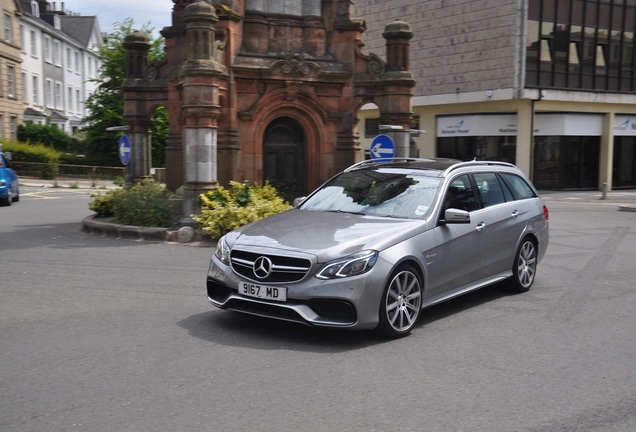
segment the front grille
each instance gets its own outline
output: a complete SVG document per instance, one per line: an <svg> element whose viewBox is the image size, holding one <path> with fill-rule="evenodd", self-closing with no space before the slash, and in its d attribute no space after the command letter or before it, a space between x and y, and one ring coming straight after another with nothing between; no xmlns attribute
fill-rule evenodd
<svg viewBox="0 0 636 432"><path fill-rule="evenodd" d="M231 255L231 265L233 270L238 274L250 280L266 283L286 283L299 281L305 277L311 266L310 260L302 258L274 255L256 253L238 250L232 250ZM257 260L262 257L267 258L271 264L271 273L266 277L260 277L255 274L254 269L254 265Z"/></svg>

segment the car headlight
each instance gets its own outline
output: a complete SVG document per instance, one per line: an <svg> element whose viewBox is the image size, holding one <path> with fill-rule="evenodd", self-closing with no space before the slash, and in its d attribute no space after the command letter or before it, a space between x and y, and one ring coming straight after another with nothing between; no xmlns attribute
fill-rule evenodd
<svg viewBox="0 0 636 432"><path fill-rule="evenodd" d="M229 266L230 264L230 249L225 240L225 237L221 237L218 241L214 254L222 263Z"/></svg>
<svg viewBox="0 0 636 432"><path fill-rule="evenodd" d="M365 273L371 269L377 261L378 255L378 251L369 250L365 250L341 259L333 261L324 265L316 274L316 277L320 279L332 279L341 278L359 275Z"/></svg>

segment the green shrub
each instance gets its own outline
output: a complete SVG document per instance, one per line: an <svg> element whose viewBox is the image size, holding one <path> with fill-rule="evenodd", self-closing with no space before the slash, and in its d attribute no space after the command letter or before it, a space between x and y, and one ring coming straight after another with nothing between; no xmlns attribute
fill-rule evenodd
<svg viewBox="0 0 636 432"><path fill-rule="evenodd" d="M57 164L64 153L40 144L32 144L10 140L2 140L4 151L12 153L13 160L23 162L32 162Z"/></svg>
<svg viewBox="0 0 636 432"><path fill-rule="evenodd" d="M92 199L88 206L90 210L94 211L99 217L110 217L114 216L114 208L113 204L116 198L116 196L126 192L122 188L108 190L106 193L96 193L89 195Z"/></svg>
<svg viewBox="0 0 636 432"><path fill-rule="evenodd" d="M201 214L192 216L212 238L219 238L226 233L241 226L289 209L292 207L280 197L276 189L268 184L261 186L253 184L232 181L227 189L220 186L213 191L201 195L202 207Z"/></svg>
<svg viewBox="0 0 636 432"><path fill-rule="evenodd" d="M22 142L40 143L45 144L55 149L63 152L70 151L72 141L70 136L65 133L64 131L53 125L44 125L36 124L31 121L26 121L18 126L17 135L18 140Z"/></svg>
<svg viewBox="0 0 636 432"><path fill-rule="evenodd" d="M39 144L32 144L7 140L2 140L5 151L12 153L12 160L18 162L24 162L47 163L42 169L41 177L47 179L55 179L59 173L59 163L63 153L52 148Z"/></svg>
<svg viewBox="0 0 636 432"><path fill-rule="evenodd" d="M144 180L127 189L113 189L103 194L91 194L92 200L89 204L89 209L95 212L98 216L105 217L112 216L113 222L129 225L149 227L170 227L173 223L171 208L169 202L170 192L162 185L151 180Z"/></svg>

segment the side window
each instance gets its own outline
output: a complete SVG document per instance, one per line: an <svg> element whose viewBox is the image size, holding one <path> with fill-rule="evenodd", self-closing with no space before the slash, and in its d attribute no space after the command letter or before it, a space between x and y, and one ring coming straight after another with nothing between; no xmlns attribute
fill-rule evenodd
<svg viewBox="0 0 636 432"><path fill-rule="evenodd" d="M530 185L522 178L514 174L502 173L502 176L506 183L510 188L516 200L527 199L537 197Z"/></svg>
<svg viewBox="0 0 636 432"><path fill-rule="evenodd" d="M504 189L495 173L476 173L474 176L481 199L484 208L506 202L506 199L504 195Z"/></svg>
<svg viewBox="0 0 636 432"><path fill-rule="evenodd" d="M462 175L453 180L449 186L444 199L443 210L450 208L452 208L469 211L477 210L478 206L472 184L468 175Z"/></svg>

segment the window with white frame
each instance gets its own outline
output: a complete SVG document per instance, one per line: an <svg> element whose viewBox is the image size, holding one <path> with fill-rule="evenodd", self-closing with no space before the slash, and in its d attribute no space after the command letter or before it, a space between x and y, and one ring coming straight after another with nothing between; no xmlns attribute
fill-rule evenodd
<svg viewBox="0 0 636 432"><path fill-rule="evenodd" d="M53 82L52 80L47 78L45 82L45 104L48 108L52 108L54 107L53 102Z"/></svg>
<svg viewBox="0 0 636 432"><path fill-rule="evenodd" d="M34 75L33 77L32 75L32 103L34 104L38 104L40 103L39 98L39 77Z"/></svg>
<svg viewBox="0 0 636 432"><path fill-rule="evenodd" d="M81 105L81 96L80 89L77 89L75 90L76 96L75 100L76 104L76 110L79 114L80 113L82 112Z"/></svg>
<svg viewBox="0 0 636 432"><path fill-rule="evenodd" d="M12 19L11 15L5 13L4 16L4 40L8 43L12 43L13 41L13 34Z"/></svg>
<svg viewBox="0 0 636 432"><path fill-rule="evenodd" d="M69 110L70 111L72 111L74 109L73 98L73 89L70 85L67 89L67 106Z"/></svg>
<svg viewBox="0 0 636 432"><path fill-rule="evenodd" d="M16 86L15 77L16 79L15 71L15 67L8 64L7 69L7 96L11 98L16 98Z"/></svg>
<svg viewBox="0 0 636 432"><path fill-rule="evenodd" d="M27 103L29 95L28 90L27 73L23 71L21 75L22 79L22 93L23 101Z"/></svg>
<svg viewBox="0 0 636 432"><path fill-rule="evenodd" d="M62 83L60 82L55 82L54 94L55 102L55 108L58 109L62 109L64 108L63 101L63 90Z"/></svg>
<svg viewBox="0 0 636 432"><path fill-rule="evenodd" d="M39 4L37 0L32 0L31 3L31 12L34 17L39 18Z"/></svg>
<svg viewBox="0 0 636 432"><path fill-rule="evenodd" d="M10 135L11 139L17 139L17 117L15 116L11 116L10 119Z"/></svg>
<svg viewBox="0 0 636 432"><path fill-rule="evenodd" d="M43 46L44 54L44 60L50 64L52 59L51 54L51 40L49 36L44 36L44 42Z"/></svg>
<svg viewBox="0 0 636 432"><path fill-rule="evenodd" d="M66 68L68 71L72 71L72 65L73 67L72 58L72 52L71 48L66 47Z"/></svg>
<svg viewBox="0 0 636 432"><path fill-rule="evenodd" d="M80 74L81 70L80 69L80 58L79 53L80 52L76 51L74 53L74 61L75 67L74 65L74 70L76 74Z"/></svg>
<svg viewBox="0 0 636 432"><path fill-rule="evenodd" d="M21 50L24 52L26 48L25 39L25 30L24 25L20 24L19 28L20 46Z"/></svg>
<svg viewBox="0 0 636 432"><path fill-rule="evenodd" d="M32 30L30 32L30 55L37 58L38 57L37 50L37 36L36 31Z"/></svg>
<svg viewBox="0 0 636 432"><path fill-rule="evenodd" d="M57 66L61 66L62 58L61 49L61 45L59 40L54 40L53 45L53 60L55 65Z"/></svg>

